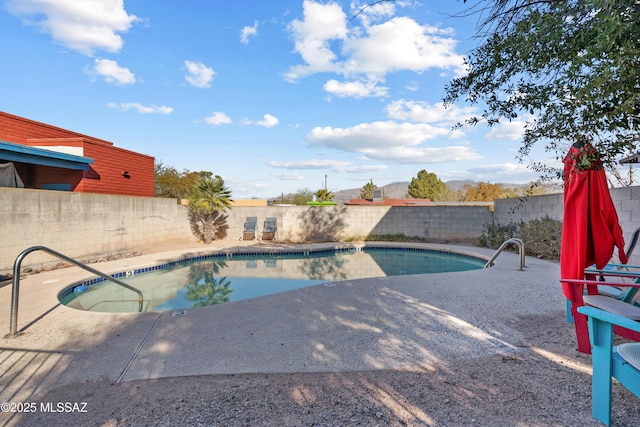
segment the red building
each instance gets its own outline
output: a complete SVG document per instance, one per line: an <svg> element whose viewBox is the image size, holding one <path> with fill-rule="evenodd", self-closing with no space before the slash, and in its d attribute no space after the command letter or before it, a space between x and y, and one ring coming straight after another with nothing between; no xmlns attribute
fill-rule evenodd
<svg viewBox="0 0 640 427"><path fill-rule="evenodd" d="M0 111L0 186L22 186L26 188L58 190L89 193L112 194L153 197L154 193L154 158L149 156L116 147L110 142L9 114ZM15 171L17 175L15 179L7 178Z"/></svg>

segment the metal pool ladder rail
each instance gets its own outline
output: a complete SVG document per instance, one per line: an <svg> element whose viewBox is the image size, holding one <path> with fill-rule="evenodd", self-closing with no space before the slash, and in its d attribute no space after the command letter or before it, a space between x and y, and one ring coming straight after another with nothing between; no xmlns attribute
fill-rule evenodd
<svg viewBox="0 0 640 427"><path fill-rule="evenodd" d="M518 246L519 253L520 257L520 270L522 271L525 266L525 256L524 243L521 239L517 238L511 238L502 243L502 244L494 254L485 265L484 268L490 267L498 256L501 254L508 244L514 244Z"/></svg>
<svg viewBox="0 0 640 427"><path fill-rule="evenodd" d="M9 334L5 335L5 338L13 338L22 334L17 331L18 307L20 280L20 269L22 261L28 254L38 250L46 252L54 256L67 261L71 263L103 278L109 280L138 294L139 312L143 310L143 295L141 291L125 283L103 273L76 260L44 246L35 246L27 249L20 253L14 262L13 273L13 280L11 304L10 329Z"/></svg>

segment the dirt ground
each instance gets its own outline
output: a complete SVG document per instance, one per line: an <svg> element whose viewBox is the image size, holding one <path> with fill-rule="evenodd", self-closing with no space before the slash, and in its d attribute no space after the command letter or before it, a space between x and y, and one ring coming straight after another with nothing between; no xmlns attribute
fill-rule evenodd
<svg viewBox="0 0 640 427"><path fill-rule="evenodd" d="M69 403L69 412L38 412L12 416L6 424L32 426L151 426L419 426L601 426L591 415L591 356L577 353L572 325L557 316L550 318L539 317L513 319L513 327L525 335L528 345L514 356L497 355L456 364L443 363L430 372L378 371L307 373L262 373L184 377L128 382L117 384L107 381L68 385L52 391L39 400L53 408L60 403ZM616 383L613 390L613 426L640 426L640 406L637 398Z"/></svg>

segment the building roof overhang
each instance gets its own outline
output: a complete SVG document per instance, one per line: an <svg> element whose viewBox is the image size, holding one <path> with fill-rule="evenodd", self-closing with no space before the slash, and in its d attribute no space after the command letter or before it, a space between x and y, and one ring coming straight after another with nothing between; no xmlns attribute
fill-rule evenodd
<svg viewBox="0 0 640 427"><path fill-rule="evenodd" d="M95 161L92 158L68 154L50 150L2 141L0 141L0 161L7 161L53 167L76 170L88 170L90 165Z"/></svg>

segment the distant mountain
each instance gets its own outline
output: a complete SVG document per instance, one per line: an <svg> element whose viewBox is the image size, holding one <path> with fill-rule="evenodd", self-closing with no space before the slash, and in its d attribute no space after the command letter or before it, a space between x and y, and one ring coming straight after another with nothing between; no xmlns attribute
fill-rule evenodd
<svg viewBox="0 0 640 427"><path fill-rule="evenodd" d="M477 183L471 180L450 180L452 181L447 181L445 184L454 190L463 190L465 186L465 185L469 185L474 186L472 185L478 184Z"/></svg>

